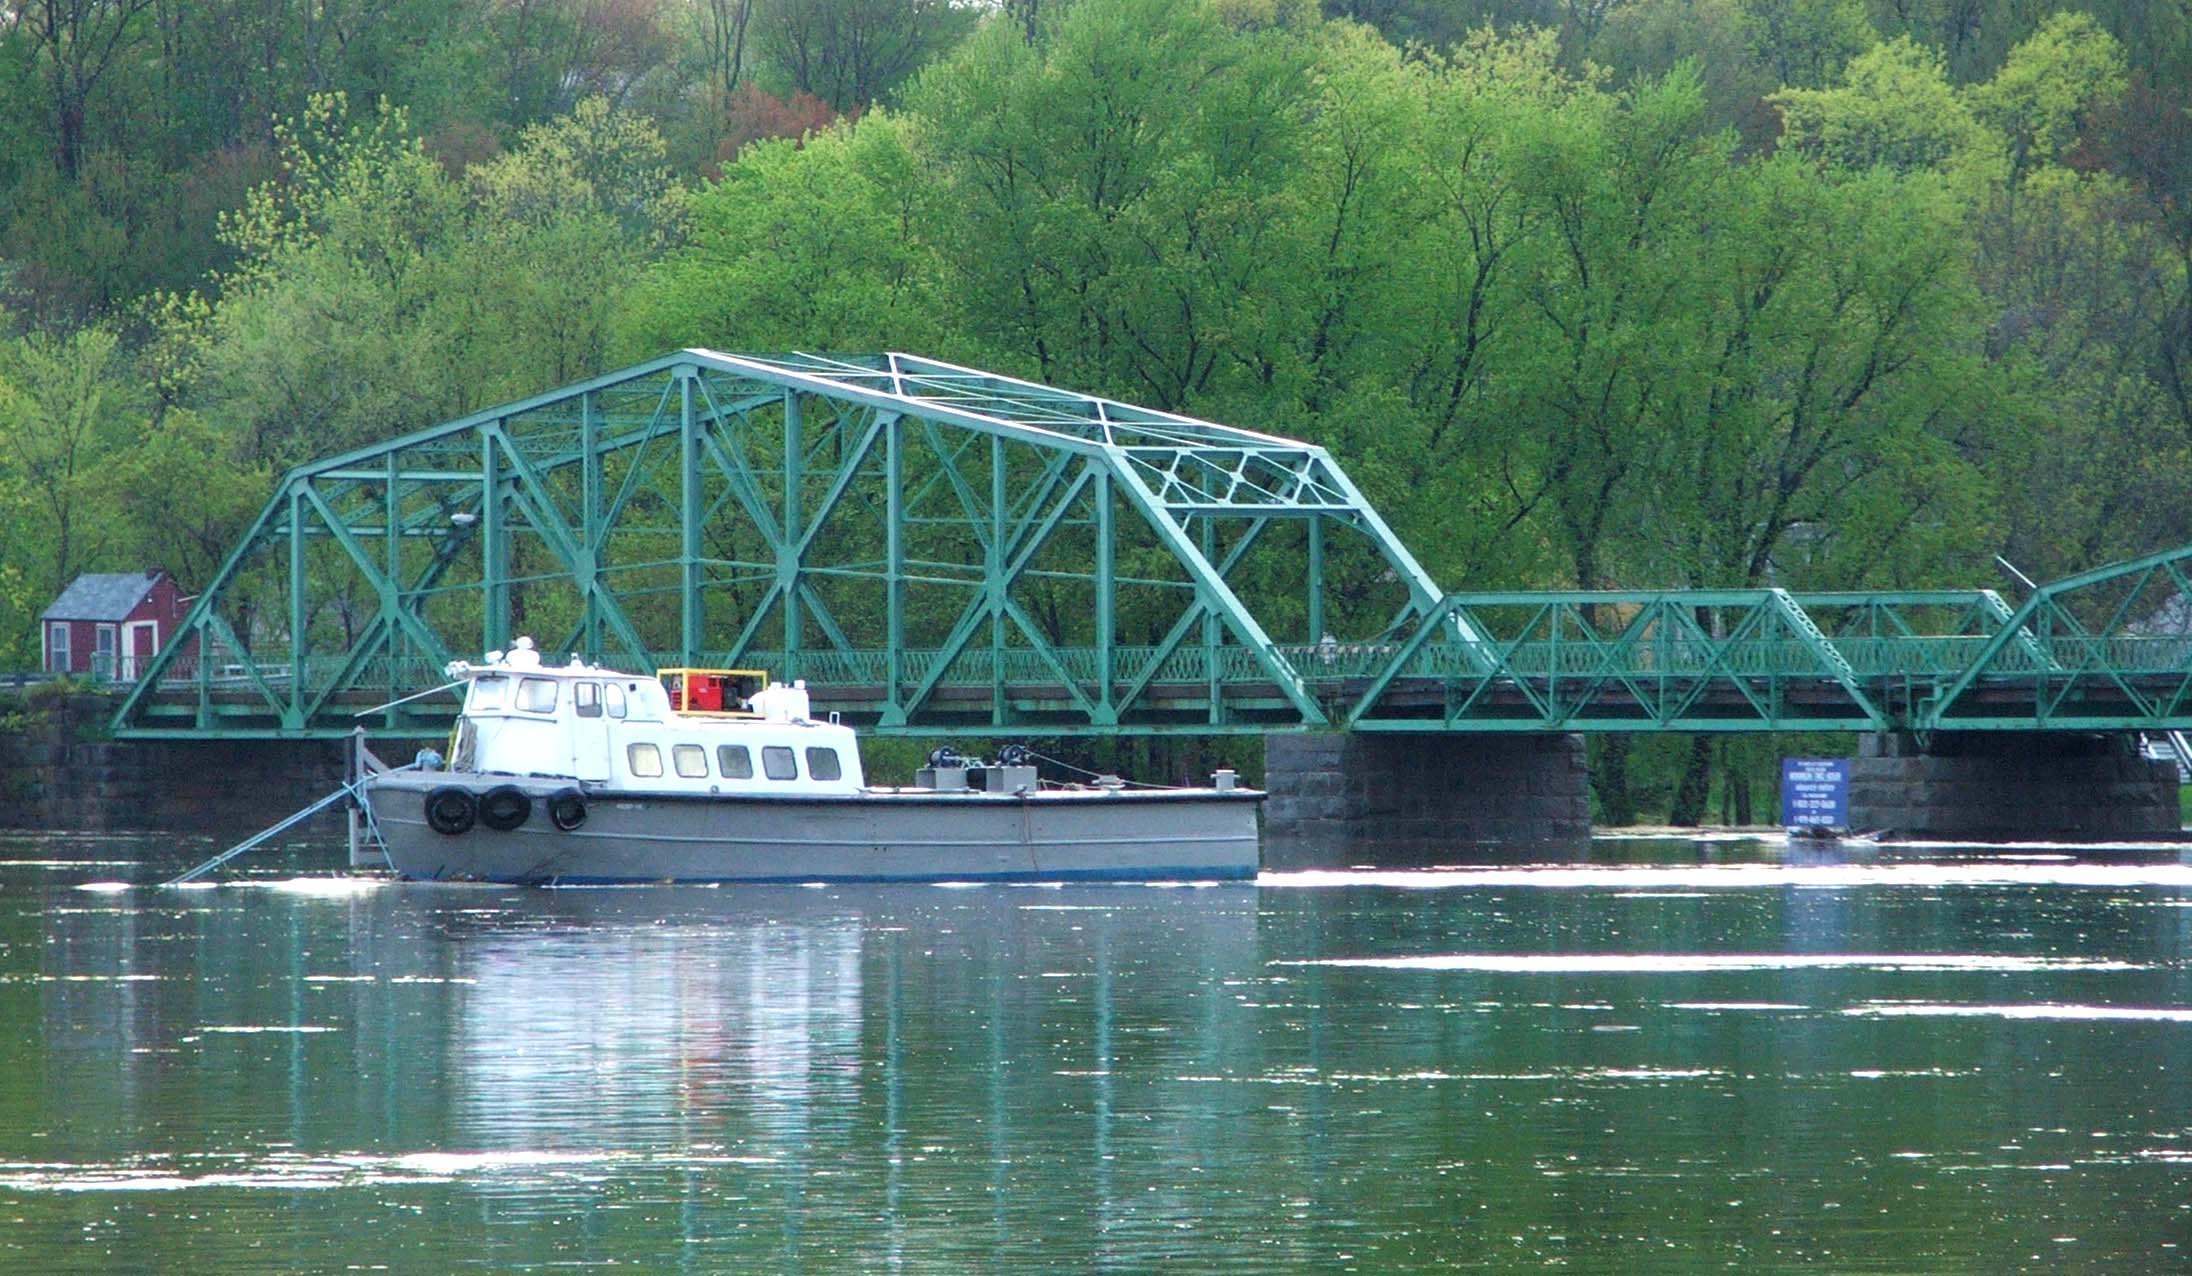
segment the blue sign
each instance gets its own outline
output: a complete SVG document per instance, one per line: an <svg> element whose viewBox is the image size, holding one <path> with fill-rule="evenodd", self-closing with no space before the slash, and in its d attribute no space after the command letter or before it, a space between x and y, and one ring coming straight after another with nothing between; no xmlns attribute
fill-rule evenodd
<svg viewBox="0 0 2192 1276"><path fill-rule="evenodd" d="M1781 798L1782 826L1789 828L1839 828L1848 826L1849 792L1849 763L1847 759L1808 759L1790 758L1783 761Z"/></svg>

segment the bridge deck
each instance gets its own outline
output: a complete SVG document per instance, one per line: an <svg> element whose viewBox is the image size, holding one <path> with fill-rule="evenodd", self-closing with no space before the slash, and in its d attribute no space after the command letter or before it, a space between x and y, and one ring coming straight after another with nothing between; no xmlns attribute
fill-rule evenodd
<svg viewBox="0 0 2192 1276"><path fill-rule="evenodd" d="M1526 643L1472 653L1460 644L1407 651L1397 643L1283 647L1330 725L1371 731L1574 732L1869 730L1892 729L2159 730L2192 728L2192 638L2057 639L2002 659L1948 703L1943 698L1988 644L1983 637L1836 640L1853 674L1824 675L1810 645L1762 640L1727 648L1672 643L1638 648L1618 662L1581 644ZM884 677L889 652L803 651L795 668L814 691L816 707L883 734L1254 733L1305 726L1295 703L1238 649L1217 648L1215 667L1202 648L1174 650L1149 674L1154 648L1117 648L1109 697L1094 684L1097 651L1069 648L1052 652L1076 682L1063 682L1049 660L1029 651L969 651L938 678L915 720L891 712L930 671L935 652L903 652L898 693ZM350 687L334 688L328 661L307 664L309 693L324 698L315 721L302 732L283 727L289 665L273 663L255 679L234 666L216 674L202 697L188 668L147 696L131 734L226 734L334 737L356 726L413 734L445 732L453 719L454 697L432 696L386 712L373 709L440 684L440 670L411 661L366 668ZM1113 723L1091 720L1086 702L1123 704L1139 682L1132 715ZM742 659L791 673L781 652L751 651Z"/></svg>

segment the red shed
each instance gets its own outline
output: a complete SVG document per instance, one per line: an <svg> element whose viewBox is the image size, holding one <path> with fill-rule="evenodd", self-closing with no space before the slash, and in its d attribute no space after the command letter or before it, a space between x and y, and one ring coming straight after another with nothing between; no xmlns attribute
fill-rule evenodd
<svg viewBox="0 0 2192 1276"><path fill-rule="evenodd" d="M44 671L133 679L174 632L185 612L185 599L169 574L157 569L134 573L80 575L40 616L42 664Z"/></svg>

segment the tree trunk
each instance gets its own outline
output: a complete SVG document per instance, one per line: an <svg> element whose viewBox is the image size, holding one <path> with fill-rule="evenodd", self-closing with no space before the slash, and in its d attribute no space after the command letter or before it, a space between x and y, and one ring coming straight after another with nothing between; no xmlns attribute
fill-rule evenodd
<svg viewBox="0 0 2192 1276"><path fill-rule="evenodd" d="M1601 738L1591 769L1591 785L1598 802L1597 822L1612 828L1636 823L1637 810L1629 790L1627 764L1632 739L1627 734L1613 733Z"/></svg>
<svg viewBox="0 0 2192 1276"><path fill-rule="evenodd" d="M1598 804L1597 822L1612 827L1636 824L1637 809L1629 787L1628 761L1632 740L1625 733L1610 733L1600 742L1591 766L1591 785ZM1597 587L1600 573L1596 529L1576 529L1576 543L1573 556L1577 589L1589 590ZM1603 636L1610 628L1597 603L1584 606L1583 615L1588 624Z"/></svg>
<svg viewBox="0 0 2192 1276"><path fill-rule="evenodd" d="M1700 734L1692 736L1689 756L1681 779L1675 792L1670 822L1676 826L1694 827L1702 824L1708 803L1712 769L1713 741L1710 736Z"/></svg>
<svg viewBox="0 0 2192 1276"><path fill-rule="evenodd" d="M56 136L56 161L61 173L73 183L80 173L84 146L85 123L83 106L65 96L57 105Z"/></svg>

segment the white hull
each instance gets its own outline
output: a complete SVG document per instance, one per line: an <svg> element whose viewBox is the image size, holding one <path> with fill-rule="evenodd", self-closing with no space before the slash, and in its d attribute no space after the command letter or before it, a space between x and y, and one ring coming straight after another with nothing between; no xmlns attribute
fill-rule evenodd
<svg viewBox="0 0 2192 1276"><path fill-rule="evenodd" d="M1252 878L1259 867L1258 792L1203 790L1115 792L1047 791L1022 795L866 789L849 795L748 796L598 791L584 795L585 819L570 831L555 827L546 810L550 797L573 790L571 782L553 778L407 771L374 776L366 793L393 870L406 878L531 883L1069 880L1212 880ZM521 826L505 832L478 825L453 835L436 831L425 819L425 797L450 785L478 794L507 784L530 797L532 812Z"/></svg>

